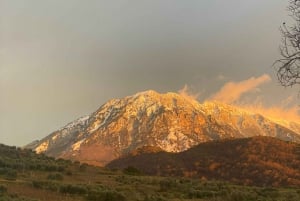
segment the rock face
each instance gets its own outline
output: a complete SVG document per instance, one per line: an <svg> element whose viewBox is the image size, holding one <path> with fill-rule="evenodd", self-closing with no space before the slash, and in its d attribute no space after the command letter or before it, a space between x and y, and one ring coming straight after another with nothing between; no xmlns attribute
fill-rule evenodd
<svg viewBox="0 0 300 201"><path fill-rule="evenodd" d="M202 142L228 138L241 138L255 136L267 136L276 137L284 140L300 142L299 123L291 122L283 126L261 115L257 114L232 106L215 102L206 102L202 104L188 97L173 93L160 94L154 91L146 91L120 99L114 99L101 106L97 111L88 116L81 118L70 123L64 127L41 140L30 144L27 148L31 148L38 153L44 153L51 156L71 159L96 165L102 166L115 159L141 147L148 146L157 147L168 152L181 152L190 148Z"/></svg>

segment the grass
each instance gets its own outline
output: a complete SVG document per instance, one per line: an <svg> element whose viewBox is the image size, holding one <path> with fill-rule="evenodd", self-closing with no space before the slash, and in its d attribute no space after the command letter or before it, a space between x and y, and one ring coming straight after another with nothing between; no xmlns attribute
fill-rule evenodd
<svg viewBox="0 0 300 201"><path fill-rule="evenodd" d="M39 201L57 200L66 201L126 201L146 201L151 200L164 201L187 200L218 201L249 201L253 200L276 201L300 201L300 188L275 188L233 185L229 183L216 181L202 181L199 179L173 178L164 177L138 176L125 174L120 171L115 172L90 166L83 172L72 165L68 168L72 169L72 175L63 174L63 180L49 179L49 173L42 171L28 172L18 175L17 180L10 180L2 176L0 178L0 200L10 201L11 200L17 201L21 200L28 201L34 200Z"/></svg>
<svg viewBox="0 0 300 201"><path fill-rule="evenodd" d="M37 155L31 152L22 151L15 148L6 148L0 146L0 187L0 201L51 201L55 200L64 201L186 201L190 200L207 201L300 201L300 187L289 188L285 187L277 188L235 185L230 183L218 181L208 181L201 179L176 178L152 176L143 175L139 170L129 167L122 170L110 170L81 164L77 162L73 163L69 161L57 160L41 155ZM21 151L22 154L17 154Z"/></svg>

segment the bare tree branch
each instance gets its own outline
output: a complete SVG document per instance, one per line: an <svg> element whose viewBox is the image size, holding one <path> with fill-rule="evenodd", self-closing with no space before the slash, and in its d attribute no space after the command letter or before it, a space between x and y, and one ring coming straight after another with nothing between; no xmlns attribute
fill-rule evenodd
<svg viewBox="0 0 300 201"><path fill-rule="evenodd" d="M285 22L280 28L280 31L282 35L282 43L279 48L282 58L277 60L274 64L277 72L277 76L280 83L284 86L292 86L296 84L300 84L300 0L290 0L289 3L288 9L290 16L294 19L295 23L294 25L288 27Z"/></svg>

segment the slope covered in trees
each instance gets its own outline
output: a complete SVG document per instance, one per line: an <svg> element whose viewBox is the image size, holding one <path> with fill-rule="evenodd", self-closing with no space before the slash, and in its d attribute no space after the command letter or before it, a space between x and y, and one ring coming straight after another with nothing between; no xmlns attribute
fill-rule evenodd
<svg viewBox="0 0 300 201"><path fill-rule="evenodd" d="M226 182L214 181L205 181L205 180L180 177L167 177L147 176L133 167L127 167L122 171L111 171L106 169L64 160L51 158L41 154L36 154L29 150L24 150L19 148L0 145L0 201L51 201L55 200L68 201L173 201L177 200L187 201L191 200L212 201L254 201L258 200L271 201L281 201L283 200L296 201L300 200L300 188L280 188L245 186L234 185ZM162 153L160 149L149 147L131 153L137 157L144 153Z"/></svg>
<svg viewBox="0 0 300 201"><path fill-rule="evenodd" d="M251 138L227 140L204 143L199 145L184 152L174 154L161 151L153 153L138 151L125 157L116 160L110 163L107 167L114 168L124 168L130 166L137 168L146 174L168 176L182 176L196 178L222 180L229 181L240 184L266 186L300 186L300 145L295 143L287 142L269 137L255 137Z"/></svg>

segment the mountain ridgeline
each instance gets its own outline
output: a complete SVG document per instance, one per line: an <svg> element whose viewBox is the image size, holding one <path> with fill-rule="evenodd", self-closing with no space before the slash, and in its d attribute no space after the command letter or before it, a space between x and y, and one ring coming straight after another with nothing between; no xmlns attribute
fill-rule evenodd
<svg viewBox="0 0 300 201"><path fill-rule="evenodd" d="M146 91L120 99L116 99L110 100L89 116L83 117L72 122L41 140L31 143L25 147L35 150L38 153L44 153L50 156L80 161L94 165L103 166L114 160L126 155L131 152L145 146L155 147L164 151L176 153L185 151L203 142L233 138L245 138L255 136L268 136L273 137L287 141L300 142L300 124L295 122L286 122L274 121L261 115L237 107L216 102L205 102L202 104L188 97L173 93L160 94L154 91Z"/></svg>

